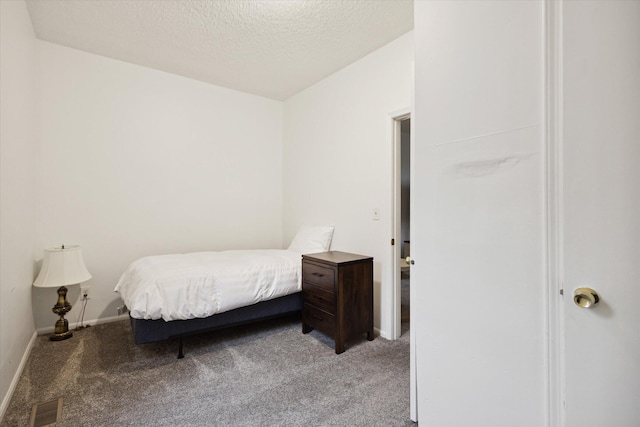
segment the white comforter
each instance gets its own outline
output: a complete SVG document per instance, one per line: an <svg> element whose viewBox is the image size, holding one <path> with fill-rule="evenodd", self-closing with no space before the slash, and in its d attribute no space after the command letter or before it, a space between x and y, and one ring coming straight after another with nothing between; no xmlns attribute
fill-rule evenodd
<svg viewBox="0 0 640 427"><path fill-rule="evenodd" d="M285 250L229 250L218 252L203 252L143 257L132 263L121 276L115 288L130 311L131 317L139 319L163 319L167 321L206 317L215 314L293 293L301 290L301 253Z"/></svg>

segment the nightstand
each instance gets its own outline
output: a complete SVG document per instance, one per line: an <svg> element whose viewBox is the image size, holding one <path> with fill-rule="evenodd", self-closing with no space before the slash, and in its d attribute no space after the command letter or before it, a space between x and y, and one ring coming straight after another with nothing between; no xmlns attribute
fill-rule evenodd
<svg viewBox="0 0 640 427"><path fill-rule="evenodd" d="M339 354L345 351L345 340L355 338L365 333L370 341L374 339L373 330L373 258L365 256L336 251L302 255L302 294L303 298L302 319L302 332L306 334L315 328L331 336L335 342L335 353Z"/></svg>

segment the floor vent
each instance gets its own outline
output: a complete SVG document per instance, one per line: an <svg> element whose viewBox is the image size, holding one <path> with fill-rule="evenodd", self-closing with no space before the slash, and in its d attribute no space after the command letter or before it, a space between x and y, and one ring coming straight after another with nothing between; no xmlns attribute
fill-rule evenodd
<svg viewBox="0 0 640 427"><path fill-rule="evenodd" d="M29 427L42 427L51 425L61 421L63 399L62 397L46 402L37 404L33 406Z"/></svg>

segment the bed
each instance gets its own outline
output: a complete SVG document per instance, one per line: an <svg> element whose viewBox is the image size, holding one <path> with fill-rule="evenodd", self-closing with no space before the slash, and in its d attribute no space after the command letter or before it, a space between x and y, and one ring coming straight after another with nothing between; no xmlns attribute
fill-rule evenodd
<svg viewBox="0 0 640 427"><path fill-rule="evenodd" d="M301 308L301 254L323 252L329 250L333 233L333 226L302 226L289 247L285 249L234 250L161 255L144 257L132 262L122 274L115 288L129 311L135 344L139 344L179 338L178 358L183 358L183 337L195 334L299 312Z"/></svg>

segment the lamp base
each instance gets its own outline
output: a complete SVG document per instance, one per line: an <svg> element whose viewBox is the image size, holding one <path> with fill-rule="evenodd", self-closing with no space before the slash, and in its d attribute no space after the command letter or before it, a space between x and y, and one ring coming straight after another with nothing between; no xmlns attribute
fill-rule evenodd
<svg viewBox="0 0 640 427"><path fill-rule="evenodd" d="M68 332L60 333L54 333L54 334L50 336L50 340L53 341L61 341L72 337L73 335L72 331L66 331Z"/></svg>
<svg viewBox="0 0 640 427"><path fill-rule="evenodd" d="M58 301L52 310L56 314L61 317L55 322L54 334L50 338L51 341L61 341L72 337L73 333L69 330L67 318L65 320L64 315L70 311L72 307L66 299L67 291L67 287L61 286L58 290Z"/></svg>

